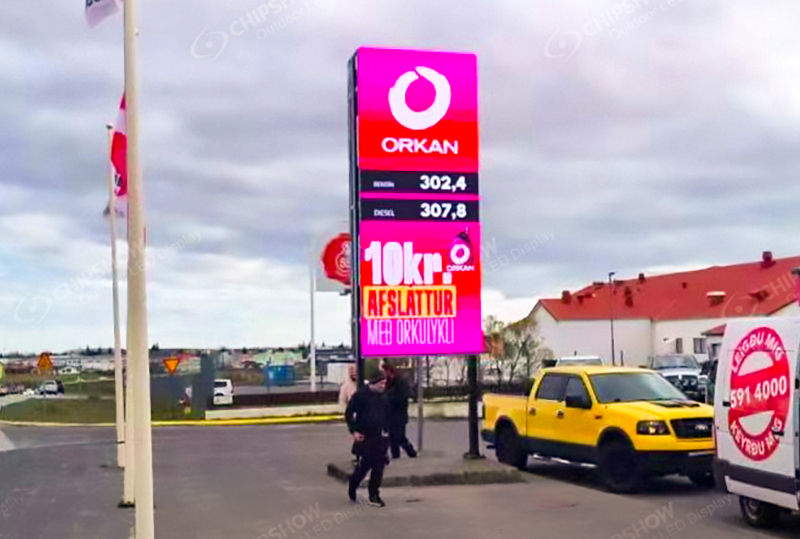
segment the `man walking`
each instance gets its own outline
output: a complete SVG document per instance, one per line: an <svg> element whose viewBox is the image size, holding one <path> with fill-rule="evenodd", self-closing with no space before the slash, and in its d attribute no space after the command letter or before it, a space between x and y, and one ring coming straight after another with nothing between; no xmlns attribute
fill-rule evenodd
<svg viewBox="0 0 800 539"><path fill-rule="evenodd" d="M392 459L400 458L402 448L410 458L415 458L418 454L406 436L406 428L408 421L408 403L411 393L409 385L402 376L398 376L397 369L392 365L386 362L384 369L386 376L386 387L388 406L388 428Z"/></svg>
<svg viewBox="0 0 800 539"><path fill-rule="evenodd" d="M357 462L350 478L348 492L350 500L355 502L357 489L363 479L370 473L368 488L370 505L381 507L386 506L379 494L385 466L387 462L386 452L388 439L385 437L387 412L384 392L386 386L385 373L379 369L370 379L368 387L360 389L354 394L347 407L345 417L349 429L354 438L353 451L357 457Z"/></svg>

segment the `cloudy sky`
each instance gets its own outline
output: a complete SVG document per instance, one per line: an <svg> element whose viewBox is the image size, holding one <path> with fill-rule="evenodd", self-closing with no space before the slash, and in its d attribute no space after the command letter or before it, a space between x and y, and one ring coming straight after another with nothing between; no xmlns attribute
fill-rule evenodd
<svg viewBox="0 0 800 539"><path fill-rule="evenodd" d="M539 296L554 296L615 272L623 276L753 260L769 249L778 257L800 254L796 240L800 217L794 202L800 199L800 38L795 29L800 4L783 0L760 6L746 0L581 1L509 0L488 3L457 0L296 0L279 13L264 0L140 0L141 136L150 252L148 281L150 341L166 346L218 346L291 345L309 339L308 261L311 241L347 217L346 62L359 45L474 51L479 56L482 154L481 177L486 264L483 312L508 320L526 314ZM108 228L101 214L106 202L106 123L114 120L123 85L122 18L116 15L93 30L86 27L81 0L40 0L34 9L25 2L5 2L0 26L0 350L33 350L112 345ZM349 300L330 294L318 295L318 335L325 343L348 341ZM264 22L243 32L235 23L263 4L270 10Z"/></svg>

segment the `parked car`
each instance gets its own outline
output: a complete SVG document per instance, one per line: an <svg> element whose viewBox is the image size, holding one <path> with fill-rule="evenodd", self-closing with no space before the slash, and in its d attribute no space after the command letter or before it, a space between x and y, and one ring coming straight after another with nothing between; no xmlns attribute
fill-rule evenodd
<svg viewBox="0 0 800 539"><path fill-rule="evenodd" d="M718 364L718 359L713 359L702 364L699 383L704 390L705 402L713 406L714 402Z"/></svg>
<svg viewBox="0 0 800 539"><path fill-rule="evenodd" d="M44 382L38 387L37 392L40 395L58 395L59 391L57 382L52 380Z"/></svg>
<svg viewBox="0 0 800 539"><path fill-rule="evenodd" d="M26 396L32 396L36 394L36 392L35 390L31 388L28 388L24 390L22 394Z"/></svg>
<svg viewBox="0 0 800 539"><path fill-rule="evenodd" d="M9 394L10 392L9 388L5 386L1 386L3 387L0 387L0 396L5 396Z"/></svg>
<svg viewBox="0 0 800 539"><path fill-rule="evenodd" d="M674 474L686 475L696 484L707 487L713 486L712 462L714 453L713 424L713 408L690 400L655 371L619 367L580 366L544 369L536 375L533 388L527 397L486 394L483 399L484 418L482 438L493 445L499 462L523 468L530 454L582 463L596 464L605 485L613 492L637 491L647 477Z"/></svg>
<svg viewBox="0 0 800 539"><path fill-rule="evenodd" d="M704 400L704 391L701 380L701 368L699 363L694 356L685 354L670 354L656 356L650 359L648 368L656 371L666 378L669 382L688 396L696 400L700 401Z"/></svg>
<svg viewBox="0 0 800 539"><path fill-rule="evenodd" d="M214 390L213 405L233 405L233 385L231 379L216 379L214 382Z"/></svg>

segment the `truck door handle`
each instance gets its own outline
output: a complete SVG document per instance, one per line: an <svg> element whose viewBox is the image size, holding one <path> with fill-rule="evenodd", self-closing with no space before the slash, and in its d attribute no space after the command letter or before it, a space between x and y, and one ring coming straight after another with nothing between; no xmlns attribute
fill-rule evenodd
<svg viewBox="0 0 800 539"><path fill-rule="evenodd" d="M564 416L564 411L562 410L558 410L556 413L556 417L559 418L563 418Z"/></svg>
<svg viewBox="0 0 800 539"><path fill-rule="evenodd" d="M730 407L730 401L723 401L722 404L723 407Z"/></svg>
<svg viewBox="0 0 800 539"><path fill-rule="evenodd" d="M529 411L529 415L536 415L536 409L534 408L530 408Z"/></svg>
<svg viewBox="0 0 800 539"><path fill-rule="evenodd" d="M781 437L785 435L785 432L780 430L773 429L771 433L775 436Z"/></svg>

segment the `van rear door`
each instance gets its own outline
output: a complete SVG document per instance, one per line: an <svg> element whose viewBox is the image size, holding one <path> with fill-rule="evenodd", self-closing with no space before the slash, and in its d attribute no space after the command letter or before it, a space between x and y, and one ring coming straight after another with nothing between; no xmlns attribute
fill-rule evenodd
<svg viewBox="0 0 800 539"><path fill-rule="evenodd" d="M728 492L798 510L796 472L798 468L797 423L797 366L800 343L800 318L786 317L728 321L720 351L716 385L715 406L715 424L717 439L718 470L724 477Z"/></svg>

